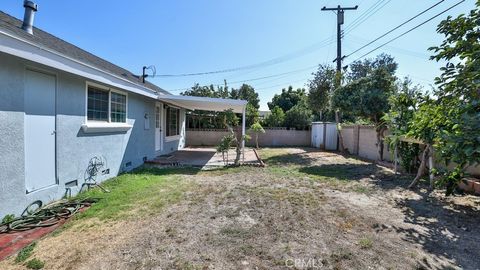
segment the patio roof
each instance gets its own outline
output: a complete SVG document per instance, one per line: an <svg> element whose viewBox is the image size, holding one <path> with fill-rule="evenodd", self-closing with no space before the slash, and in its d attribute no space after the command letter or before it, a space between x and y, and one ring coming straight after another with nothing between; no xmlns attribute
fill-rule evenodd
<svg viewBox="0 0 480 270"><path fill-rule="evenodd" d="M243 113L244 110L247 104L247 100L240 100L230 99L216 98L200 97L192 96L170 95L160 95L159 100L178 106L188 109L193 110L218 111L223 111L231 109L236 113Z"/></svg>

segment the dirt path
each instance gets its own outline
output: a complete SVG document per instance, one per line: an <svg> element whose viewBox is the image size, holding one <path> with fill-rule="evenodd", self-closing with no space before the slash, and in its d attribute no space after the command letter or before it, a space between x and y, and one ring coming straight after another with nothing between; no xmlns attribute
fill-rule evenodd
<svg viewBox="0 0 480 270"><path fill-rule="evenodd" d="M394 176L389 170L361 161L329 153L310 152L299 149L276 149L262 152L269 166L265 168L246 168L221 170L184 176L184 181L196 182L196 188L186 194L183 200L147 218L102 223L94 219L83 220L55 236L48 237L40 241L34 255L46 262L46 269L443 269L447 268L480 269L480 219L478 198L468 196L446 199L439 193L428 194L425 190L416 192L405 190L406 181ZM0 269L23 269L10 261L0 263Z"/></svg>

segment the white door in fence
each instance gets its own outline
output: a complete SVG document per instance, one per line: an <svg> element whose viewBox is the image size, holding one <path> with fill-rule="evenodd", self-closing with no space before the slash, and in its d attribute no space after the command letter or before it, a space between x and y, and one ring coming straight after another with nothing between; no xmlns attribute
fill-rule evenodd
<svg viewBox="0 0 480 270"><path fill-rule="evenodd" d="M155 107L155 150L158 151L163 151L163 143L162 124L162 108L163 108L162 104L158 103L157 103Z"/></svg>
<svg viewBox="0 0 480 270"><path fill-rule="evenodd" d="M25 112L24 119L25 168L25 183L27 193L57 184L56 175L56 80L55 76L50 75L34 71L27 70L25 79L24 100L24 108Z"/></svg>

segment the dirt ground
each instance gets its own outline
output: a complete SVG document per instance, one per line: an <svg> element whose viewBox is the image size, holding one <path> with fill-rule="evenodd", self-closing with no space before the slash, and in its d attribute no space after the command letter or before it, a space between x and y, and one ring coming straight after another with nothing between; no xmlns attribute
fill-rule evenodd
<svg viewBox="0 0 480 270"><path fill-rule="evenodd" d="M471 196L444 197L441 191L429 192L424 186L412 191L405 189L412 177L396 177L391 170L360 160L335 154L295 148L284 149L265 149L260 152L268 165L264 168L250 167L224 169L183 175L183 181L195 182L195 187L185 193L183 199L147 217L135 217L112 221L101 221L94 218L75 221L65 230L40 240L34 252L34 257L45 261L45 269L480 269L480 198ZM0 263L0 269L23 269L24 265L14 264L13 258Z"/></svg>

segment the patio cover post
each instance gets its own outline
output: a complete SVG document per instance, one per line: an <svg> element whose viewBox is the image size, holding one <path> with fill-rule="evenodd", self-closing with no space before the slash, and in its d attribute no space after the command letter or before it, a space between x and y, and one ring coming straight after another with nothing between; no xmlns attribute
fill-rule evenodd
<svg viewBox="0 0 480 270"><path fill-rule="evenodd" d="M245 159L245 135L246 117L246 107L243 107L242 114L242 159L243 163Z"/></svg>

